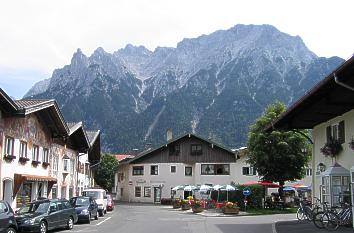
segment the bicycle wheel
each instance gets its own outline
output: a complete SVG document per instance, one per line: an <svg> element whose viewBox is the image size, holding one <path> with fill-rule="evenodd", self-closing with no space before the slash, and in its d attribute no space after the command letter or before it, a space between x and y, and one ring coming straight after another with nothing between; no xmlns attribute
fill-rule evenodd
<svg viewBox="0 0 354 233"><path fill-rule="evenodd" d="M338 229L340 221L338 215L332 212L327 212L322 215L322 222L324 226L327 230L333 231Z"/></svg>
<svg viewBox="0 0 354 233"><path fill-rule="evenodd" d="M297 210L297 214L296 215L298 220L301 221L305 220L306 216L303 209L300 208Z"/></svg>
<svg viewBox="0 0 354 233"><path fill-rule="evenodd" d="M313 219L312 220L315 226L320 229L324 229L325 227L322 222L322 217L324 213L323 211L319 211L313 215Z"/></svg>
<svg viewBox="0 0 354 233"><path fill-rule="evenodd" d="M312 221L313 217L312 209L308 206L305 206L304 208L305 216L306 220L311 221Z"/></svg>

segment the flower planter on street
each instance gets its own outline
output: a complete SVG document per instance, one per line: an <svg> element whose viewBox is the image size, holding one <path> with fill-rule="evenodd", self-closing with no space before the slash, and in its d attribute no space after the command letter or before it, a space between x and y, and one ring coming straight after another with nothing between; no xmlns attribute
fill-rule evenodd
<svg viewBox="0 0 354 233"><path fill-rule="evenodd" d="M182 204L181 207L182 210L189 210L190 208L189 204Z"/></svg>
<svg viewBox="0 0 354 233"><path fill-rule="evenodd" d="M198 213L203 212L203 208L200 206L198 207L192 207L193 214L194 213Z"/></svg>
<svg viewBox="0 0 354 233"><path fill-rule="evenodd" d="M228 208L226 207L222 207L222 212L225 214L239 214L239 207Z"/></svg>

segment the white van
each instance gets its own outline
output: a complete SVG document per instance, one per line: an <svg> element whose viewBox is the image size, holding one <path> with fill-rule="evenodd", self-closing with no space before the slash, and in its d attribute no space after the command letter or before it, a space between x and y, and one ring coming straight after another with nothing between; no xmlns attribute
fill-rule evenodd
<svg viewBox="0 0 354 233"><path fill-rule="evenodd" d="M105 213L106 215L107 209L107 195L105 190L103 189L87 189L82 192L83 197L84 196L91 197L95 198L96 202L98 205L98 211L100 216L104 216Z"/></svg>

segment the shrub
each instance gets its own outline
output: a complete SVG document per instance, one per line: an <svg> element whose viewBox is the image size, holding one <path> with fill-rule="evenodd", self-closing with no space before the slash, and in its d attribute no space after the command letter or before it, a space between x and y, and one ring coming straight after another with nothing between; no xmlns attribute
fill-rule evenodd
<svg viewBox="0 0 354 233"><path fill-rule="evenodd" d="M162 198L161 201L161 205L172 205L172 198Z"/></svg>

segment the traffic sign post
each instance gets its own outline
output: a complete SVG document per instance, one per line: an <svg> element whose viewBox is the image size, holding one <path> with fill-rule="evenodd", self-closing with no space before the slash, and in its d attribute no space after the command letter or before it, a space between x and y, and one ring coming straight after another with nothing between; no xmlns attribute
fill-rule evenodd
<svg viewBox="0 0 354 233"><path fill-rule="evenodd" d="M247 197L251 195L251 193L252 193L250 188L248 187L247 187L243 189L243 194L245 198L244 201L244 205L245 211L247 210L247 206L248 202Z"/></svg>

